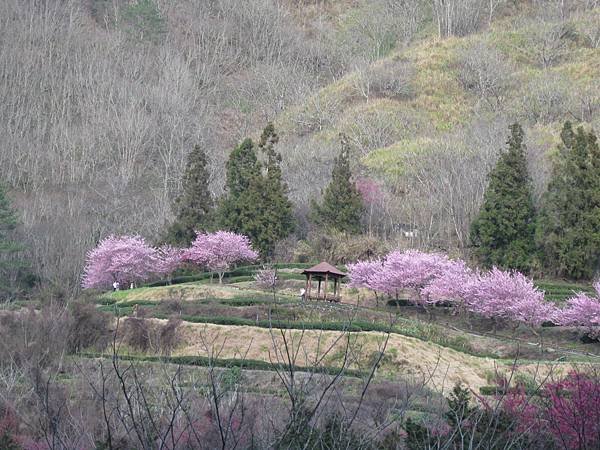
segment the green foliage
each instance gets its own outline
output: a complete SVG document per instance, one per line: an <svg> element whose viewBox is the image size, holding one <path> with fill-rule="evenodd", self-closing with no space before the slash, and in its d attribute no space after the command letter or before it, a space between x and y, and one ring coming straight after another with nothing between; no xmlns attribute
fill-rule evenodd
<svg viewBox="0 0 600 450"><path fill-rule="evenodd" d="M264 130L259 143L259 147L266 157L264 183L262 191L263 197L262 201L263 219L268 226L263 234L257 238L256 244L263 255L268 256L272 255L277 241L290 235L295 230L295 222L292 202L287 198L288 189L282 178L281 163L281 155L274 150L274 146L279 140L272 123L269 123Z"/></svg>
<svg viewBox="0 0 600 450"><path fill-rule="evenodd" d="M0 448L4 450L20 450L23 448L17 444L10 435L9 432L5 432L2 434L0 434Z"/></svg>
<svg viewBox="0 0 600 450"><path fill-rule="evenodd" d="M284 364L279 364L275 365L265 361L248 359L234 358L216 358L201 356L152 356L148 355L140 356L136 355L120 354L117 358L124 361L157 362L188 366L207 367L212 367L239 368L249 370L257 370L272 371L276 367L280 370L289 370L291 366ZM292 366L295 371L303 371L335 375L339 372L341 368L320 366L318 367ZM366 374L361 371L352 369L344 369L344 375L354 377L362 377ZM92 358L105 357L107 354L92 352L81 352L79 356ZM228 376L230 381L234 377L237 371L233 370Z"/></svg>
<svg viewBox="0 0 600 450"><path fill-rule="evenodd" d="M197 144L188 156L186 168L183 177L183 190L180 196L176 199L174 207L176 219L168 229L165 241L170 244L181 246L189 246L196 236L196 231L205 231L210 225L213 202L209 188L209 174L207 168L207 160L205 151Z"/></svg>
<svg viewBox="0 0 600 450"><path fill-rule="evenodd" d="M270 257L273 253L276 242L286 237L293 231L295 226L292 205L287 196L287 187L283 181L280 167L281 157L273 148L278 139L272 124L268 124L261 137L258 148L266 154L265 173L262 173L263 165L258 161L254 143L249 139L244 140L231 154L227 164L226 180L227 195L221 203L219 210L219 225L228 230L247 235L264 258Z"/></svg>
<svg viewBox="0 0 600 450"><path fill-rule="evenodd" d="M471 396L469 389L463 387L458 383L454 386L450 395L447 399L447 402L449 410L444 414L447 421L451 426L455 427L461 424L473 414L476 408L470 406Z"/></svg>
<svg viewBox="0 0 600 450"><path fill-rule="evenodd" d="M139 0L127 6L123 9L122 16L126 31L135 39L141 41L148 41L154 43L160 42L166 32L166 23L164 18L162 17L154 0Z"/></svg>
<svg viewBox="0 0 600 450"><path fill-rule="evenodd" d="M342 136L342 142L340 154L335 158L332 173L332 178L324 193L322 203L312 202L312 218L315 223L338 231L353 234L358 234L361 230L361 226L360 222L364 207L361 196L351 178L351 173L349 159L349 147L345 137Z"/></svg>
<svg viewBox="0 0 600 450"><path fill-rule="evenodd" d="M537 240L542 250L544 267L553 275L573 279L591 279L597 270L600 259L600 149L595 135L591 132L586 132L581 126L575 132L568 121L564 126L561 135L562 142L547 191L543 198L537 230Z"/></svg>
<svg viewBox="0 0 600 450"><path fill-rule="evenodd" d="M407 449L412 450L420 450L430 448L434 445L434 441L427 427L420 423L416 420L409 417L403 425L403 427L406 432L405 444Z"/></svg>
<svg viewBox="0 0 600 450"><path fill-rule="evenodd" d="M16 233L18 224L17 217L6 194L4 187L0 183L0 299L8 299L14 297L24 285L26 264L20 257L20 252L25 248L22 244L18 242Z"/></svg>
<svg viewBox="0 0 600 450"><path fill-rule="evenodd" d="M507 143L508 149L501 157L490 174L489 184L484 195L484 201L478 216L472 224L470 236L471 242L474 247L474 254L482 265L488 268L494 266L526 272L530 270L535 249L534 239L535 229L535 213L533 205L531 184L527 168L523 130L519 124L515 124L510 127L511 134Z"/></svg>

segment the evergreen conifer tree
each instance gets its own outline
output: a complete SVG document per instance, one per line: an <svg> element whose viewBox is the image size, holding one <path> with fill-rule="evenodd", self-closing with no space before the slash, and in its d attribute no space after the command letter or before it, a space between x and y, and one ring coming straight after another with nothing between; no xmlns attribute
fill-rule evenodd
<svg viewBox="0 0 600 450"><path fill-rule="evenodd" d="M576 279L591 279L597 271L600 260L600 151L596 136L591 132L586 132L581 126L575 132L571 124L566 122L561 133L561 143L553 169L552 177L542 201L542 208L538 222L537 237L542 254L545 267L551 275Z"/></svg>
<svg viewBox="0 0 600 450"><path fill-rule="evenodd" d="M474 254L482 265L488 268L494 266L526 272L530 271L535 249L535 216L530 179L528 174L526 158L526 148L523 142L524 134L520 124L513 124L510 128L510 134L507 151L503 153L489 176L489 183L484 196L483 204L478 215L471 226L470 239L474 249Z"/></svg>
<svg viewBox="0 0 600 450"><path fill-rule="evenodd" d="M265 256L272 256L276 242L290 235L296 227L293 212L293 205L287 196L288 188L282 178L281 161L281 155L275 151L274 147L278 140L273 124L269 123L264 130L261 136L259 147L266 157L262 194L263 198L262 205L263 209L263 219L266 223L265 230L262 236L257 236L257 246Z"/></svg>
<svg viewBox="0 0 600 450"><path fill-rule="evenodd" d="M0 184L0 299L10 299L16 292L20 276L26 265L19 257L19 253L25 248L22 244L16 241L15 234L18 223L16 215L6 194L5 188Z"/></svg>
<svg viewBox="0 0 600 450"><path fill-rule="evenodd" d="M287 186L283 183L280 165L281 156L273 150L278 138L273 127L270 123L264 130L258 147L266 154L266 160L264 165L265 173L262 172L263 166L258 160L253 141L246 138L231 154L227 164L226 196L221 203L219 211L219 225L225 229L247 235L264 258L271 256L277 241L289 235L294 229L292 205L287 196Z"/></svg>
<svg viewBox="0 0 600 450"><path fill-rule="evenodd" d="M180 196L176 199L174 207L176 216L175 220L168 230L165 241L173 245L188 246L196 237L196 231L203 231L209 228L213 206L213 202L209 188L209 174L207 168L207 160L205 151L197 144L188 156L186 167L183 177L183 190Z"/></svg>
<svg viewBox="0 0 600 450"><path fill-rule="evenodd" d="M351 173L349 159L349 150L346 139L342 135L341 142L341 150L337 158L335 158L332 173L332 178L324 193L322 203L312 202L312 219L316 224L331 228L339 231L357 235L361 230L361 218L364 208L361 196L355 185L351 179Z"/></svg>
<svg viewBox="0 0 600 450"><path fill-rule="evenodd" d="M260 164L255 153L254 144L251 139L246 139L232 151L226 164L226 195L220 203L218 214L218 224L220 228L249 236L254 245L256 236L260 234L262 225L257 219L257 210L260 206L261 177Z"/></svg>

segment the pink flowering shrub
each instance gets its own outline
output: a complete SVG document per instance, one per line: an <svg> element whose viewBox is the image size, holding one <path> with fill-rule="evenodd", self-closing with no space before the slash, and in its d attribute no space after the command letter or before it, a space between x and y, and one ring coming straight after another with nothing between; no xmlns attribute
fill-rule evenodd
<svg viewBox="0 0 600 450"><path fill-rule="evenodd" d="M96 288L110 288L112 283L116 281L123 285L134 282L146 281L156 271L157 261L157 251L147 244L143 237L137 236L116 236L112 235L100 241L97 247L88 252L82 283L83 289Z"/></svg>
<svg viewBox="0 0 600 450"><path fill-rule="evenodd" d="M173 247L169 245L163 245L157 249L157 257L155 271L156 273L164 276L170 280L174 272L181 267L185 250L180 248Z"/></svg>
<svg viewBox="0 0 600 450"><path fill-rule="evenodd" d="M247 236L225 231L218 231L213 233L202 233L198 234L191 247L184 252L183 258L192 262L213 272L217 272L219 276L219 282L222 283L224 273L237 263L254 261L258 259L258 253L252 249L250 241Z"/></svg>
<svg viewBox="0 0 600 450"><path fill-rule="evenodd" d="M257 271L254 277L255 282L260 288L270 290L274 290L277 286L278 281L277 270L274 268L266 267L258 271Z"/></svg>
<svg viewBox="0 0 600 450"><path fill-rule="evenodd" d="M537 327L543 322L553 318L556 313L556 308L544 300L544 293L535 287L532 280L517 271L504 271L494 267L490 272L478 276L476 281L469 285L466 300L469 310L484 317L495 319L503 319L521 322L533 327Z"/></svg>
<svg viewBox="0 0 600 450"><path fill-rule="evenodd" d="M377 292L381 292L391 295L396 295L401 289L412 289L416 294L415 302L423 305L432 304L442 301L454 301L462 298L462 290L470 276L470 271L464 262L451 260L446 255L439 253L428 253L412 250L407 251L393 251L382 260L370 261L360 261L347 265L350 281L350 286L367 288Z"/></svg>
<svg viewBox="0 0 600 450"><path fill-rule="evenodd" d="M372 261L358 261L355 263L347 265L349 280L348 286L356 288L367 288L376 291L375 286L375 278L383 268L383 263L379 260Z"/></svg>
<svg viewBox="0 0 600 450"><path fill-rule="evenodd" d="M473 283L478 279L476 274L461 260L450 260L441 274L433 279L428 285L423 288L422 292L432 303L441 300L452 301L462 304L472 290Z"/></svg>
<svg viewBox="0 0 600 450"><path fill-rule="evenodd" d="M356 181L356 187L358 191L361 195L364 204L369 205L381 200L382 196L381 188L379 184L375 181L369 178L358 178Z"/></svg>
<svg viewBox="0 0 600 450"><path fill-rule="evenodd" d="M351 286L367 288L393 296L403 289L412 289L416 294L415 302L424 306L441 302L452 302L457 306L484 317L496 320L509 320L524 323L534 328L540 326L542 322L552 320L557 314L557 307L544 300L544 293L535 287L532 280L515 271L505 271L495 268L488 272L482 273L471 270L463 260L452 260L442 253L428 253L410 250L390 252L382 261L360 261L348 265Z"/></svg>
<svg viewBox="0 0 600 450"><path fill-rule="evenodd" d="M584 326L587 330L587 334L593 338L600 338L600 300L598 297L600 289L599 283L595 283L595 288L597 293L597 297L592 297L584 293L578 293L567 301L566 307L556 313L556 322L561 325L570 326Z"/></svg>
<svg viewBox="0 0 600 450"><path fill-rule="evenodd" d="M416 302L422 304L430 303L431 300L424 289L437 278L443 274L451 263L447 256L440 253L426 253L413 250L407 251L394 251L387 255L383 263L383 267L371 277L371 283L374 289L378 291L387 293L389 295L395 295L399 290L406 289L413 289L417 294Z"/></svg>
<svg viewBox="0 0 600 450"><path fill-rule="evenodd" d="M544 390L548 403L544 415L544 419L550 432L561 446L568 449L585 449L600 448L600 383L598 379L587 375L583 373L571 372L566 378L558 382L547 384Z"/></svg>
<svg viewBox="0 0 600 450"><path fill-rule="evenodd" d="M5 450L49 450L50 446L43 440L36 441L19 433L19 420L13 411L8 408L2 408L0 404L0 449Z"/></svg>

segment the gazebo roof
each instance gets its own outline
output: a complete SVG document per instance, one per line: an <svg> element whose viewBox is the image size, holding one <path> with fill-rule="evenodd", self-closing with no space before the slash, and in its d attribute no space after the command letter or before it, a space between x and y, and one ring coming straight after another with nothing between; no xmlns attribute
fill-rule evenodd
<svg viewBox="0 0 600 450"><path fill-rule="evenodd" d="M330 264L326 262L321 262L315 266L305 270L301 273L306 274L330 274L339 277L345 277L347 274L342 272Z"/></svg>

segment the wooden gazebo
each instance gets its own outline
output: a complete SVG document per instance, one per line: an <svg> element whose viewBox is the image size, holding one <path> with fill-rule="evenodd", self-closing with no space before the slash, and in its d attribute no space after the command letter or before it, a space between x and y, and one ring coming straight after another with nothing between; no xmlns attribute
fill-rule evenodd
<svg viewBox="0 0 600 450"><path fill-rule="evenodd" d="M305 270L302 272L306 277L306 283L305 294L307 299L327 300L336 302L340 302L340 294L341 288L340 283L342 278L347 275L333 266L326 262L321 262L315 266ZM328 285L330 280L333 280L333 292L328 295ZM313 290L313 281L317 281L317 285L316 296Z"/></svg>

